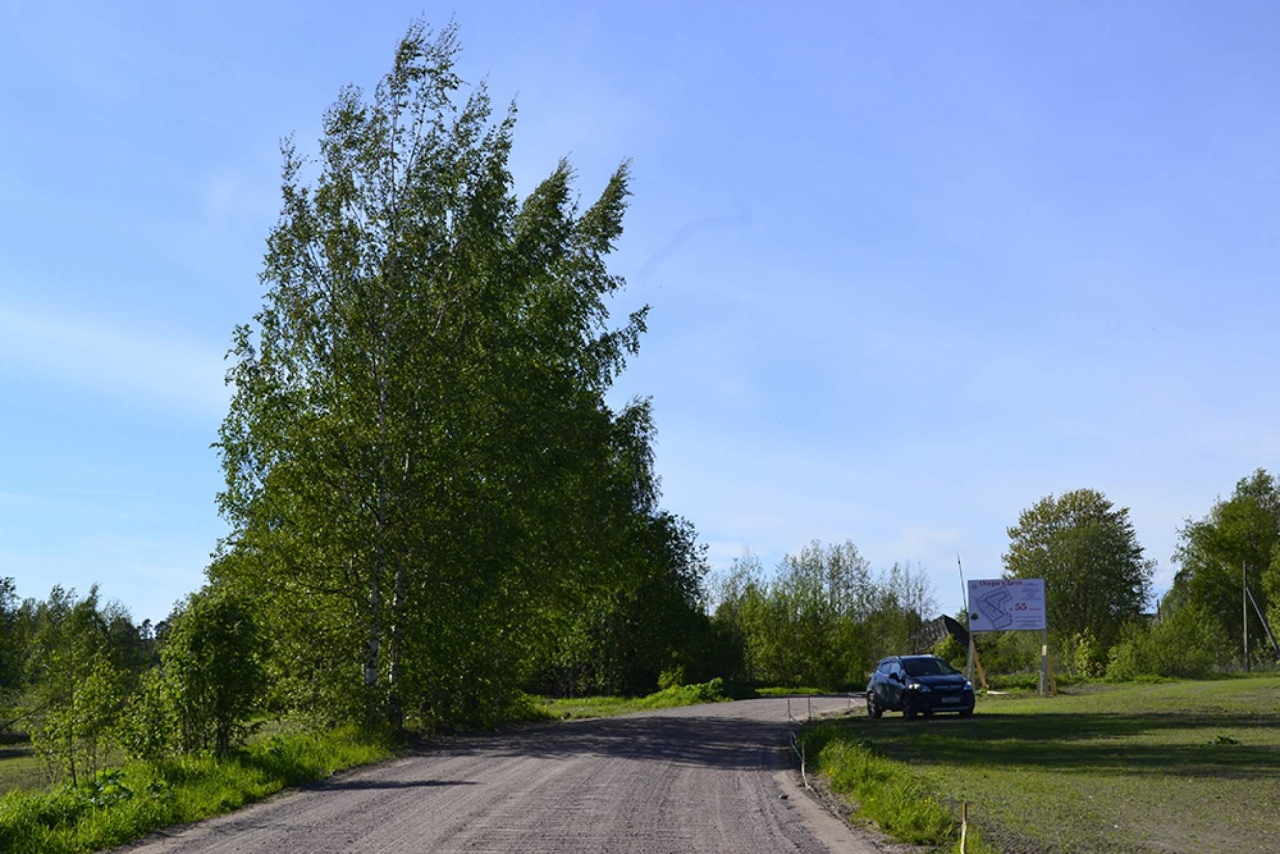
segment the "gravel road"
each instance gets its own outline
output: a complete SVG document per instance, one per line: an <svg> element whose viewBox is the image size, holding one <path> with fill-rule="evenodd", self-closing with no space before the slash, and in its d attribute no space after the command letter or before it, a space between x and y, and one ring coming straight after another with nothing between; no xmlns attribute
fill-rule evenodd
<svg viewBox="0 0 1280 854"><path fill-rule="evenodd" d="M882 849L821 807L803 789L787 755L788 701L774 698L684 708L604 719L566 722L430 746L417 753L281 796L226 816L158 834L126 848L127 854L253 854L367 854L541 852L560 854L667 854L671 852L726 852L760 854L779 852L874 854ZM844 696L811 699L814 715L846 710L852 701ZM790 710L800 719L809 713L809 700L793 698Z"/></svg>

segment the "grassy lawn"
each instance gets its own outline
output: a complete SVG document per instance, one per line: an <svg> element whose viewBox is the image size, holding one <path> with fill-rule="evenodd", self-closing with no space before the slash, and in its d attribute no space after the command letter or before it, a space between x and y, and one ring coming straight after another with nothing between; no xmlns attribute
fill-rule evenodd
<svg viewBox="0 0 1280 854"><path fill-rule="evenodd" d="M0 739L0 795L13 789L22 788L30 789L43 787L47 782L47 776L28 741L16 739Z"/></svg>
<svg viewBox="0 0 1280 854"><path fill-rule="evenodd" d="M1280 851L1280 676L1142 685L1080 687L1057 697L984 697L973 719L942 717L907 722L892 713L879 720L856 716L823 725L816 743L858 745L897 763L939 801L955 808L967 800L971 819L996 849L1008 852L1235 852Z"/></svg>

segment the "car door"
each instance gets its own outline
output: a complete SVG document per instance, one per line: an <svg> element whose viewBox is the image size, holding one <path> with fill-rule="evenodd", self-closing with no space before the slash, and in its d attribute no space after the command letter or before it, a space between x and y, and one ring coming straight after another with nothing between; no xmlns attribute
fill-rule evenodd
<svg viewBox="0 0 1280 854"><path fill-rule="evenodd" d="M885 700L885 707L892 709L901 709L902 693L905 683L905 676L900 663L897 659L891 659L885 663L886 672L884 682L886 695Z"/></svg>

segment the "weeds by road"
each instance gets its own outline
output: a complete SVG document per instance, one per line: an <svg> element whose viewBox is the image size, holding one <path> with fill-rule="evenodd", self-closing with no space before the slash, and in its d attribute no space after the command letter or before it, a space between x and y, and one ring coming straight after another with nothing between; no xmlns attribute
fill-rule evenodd
<svg viewBox="0 0 1280 854"><path fill-rule="evenodd" d="M338 770L375 761L391 755L388 747L350 731L342 731L319 737L303 735L270 738L223 758L206 755L184 757L156 763L132 762L102 773L88 783L75 787L66 784L47 791L13 790L0 799L0 851L30 854L79 854L125 843L159 828L216 815L266 797L292 785L327 777Z"/></svg>

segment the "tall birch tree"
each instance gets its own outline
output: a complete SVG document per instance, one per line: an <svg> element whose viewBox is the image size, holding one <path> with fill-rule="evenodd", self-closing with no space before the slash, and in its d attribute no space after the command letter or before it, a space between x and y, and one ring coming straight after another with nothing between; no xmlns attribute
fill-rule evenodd
<svg viewBox="0 0 1280 854"><path fill-rule="evenodd" d="M644 329L644 311L611 328L606 299L624 284L604 263L621 231L629 178L625 164L611 177L597 202L580 212L565 161L523 201L517 200L508 166L515 110L496 120L484 86L460 100L455 28L433 33L420 23L410 28L372 98L348 87L325 115L318 159L310 160L285 143L281 218L268 239L262 311L235 333L228 380L235 390L218 442L226 478L219 507L234 528L212 570L215 581L241 585L262 599L282 693L294 702L399 725L407 714L429 721L482 716L503 703L525 641L548 612L626 570L601 559L612 536L624 536L633 515L651 512L656 492L649 451L652 429L647 404L638 400L616 413L603 398Z"/></svg>

